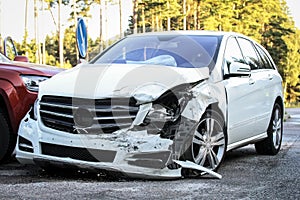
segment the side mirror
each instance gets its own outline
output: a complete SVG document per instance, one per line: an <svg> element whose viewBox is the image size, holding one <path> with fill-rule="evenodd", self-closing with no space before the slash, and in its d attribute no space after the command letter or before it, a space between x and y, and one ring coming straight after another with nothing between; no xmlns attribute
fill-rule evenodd
<svg viewBox="0 0 300 200"><path fill-rule="evenodd" d="M10 59L13 60L17 55L18 57L18 53L17 51L14 43L11 37L9 37L9 36L5 38L4 41L4 55Z"/></svg>
<svg viewBox="0 0 300 200"><path fill-rule="evenodd" d="M239 76L249 76L251 73L251 69L249 65L237 62L232 62L229 67L229 75L230 77Z"/></svg>
<svg viewBox="0 0 300 200"><path fill-rule="evenodd" d="M17 55L16 57L15 55L14 61L23 62L29 62L29 61L28 57L24 56Z"/></svg>

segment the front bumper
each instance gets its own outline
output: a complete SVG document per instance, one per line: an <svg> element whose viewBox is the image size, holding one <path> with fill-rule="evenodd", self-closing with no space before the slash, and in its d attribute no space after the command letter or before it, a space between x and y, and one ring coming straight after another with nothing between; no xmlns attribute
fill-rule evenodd
<svg viewBox="0 0 300 200"><path fill-rule="evenodd" d="M163 139L156 135L149 135L144 131L128 131L124 132L120 131L112 134L94 135L87 135L71 134L52 130L44 127L40 128L35 120L31 119L27 114L22 121L19 128L19 132L16 149L16 157L18 161L24 164L48 163L55 165L65 165L94 170L99 169L114 171L118 171L132 177L161 178L177 178L181 177L181 169L170 169L166 166L172 162L172 141L168 139Z"/></svg>
<svg viewBox="0 0 300 200"><path fill-rule="evenodd" d="M27 114L20 124L16 149L16 157L19 162L25 164L36 164L42 166L46 164L62 167L72 167L96 171L98 170L117 171L134 178L159 179L174 179L182 177L182 168L190 168L196 170L204 171L218 178L222 177L221 176L207 169L188 161L180 161L175 157L173 152L175 148L172 140L162 138L158 135L147 134L147 130L139 131L120 130L111 134L91 135L65 133L60 131L56 131L43 127L39 127L38 122L34 120ZM175 162L177 167L173 168L167 167Z"/></svg>

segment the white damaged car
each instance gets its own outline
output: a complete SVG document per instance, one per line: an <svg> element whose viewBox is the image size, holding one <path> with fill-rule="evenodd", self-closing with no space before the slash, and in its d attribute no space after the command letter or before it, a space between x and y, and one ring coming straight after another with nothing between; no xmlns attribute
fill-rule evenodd
<svg viewBox="0 0 300 200"><path fill-rule="evenodd" d="M87 64L81 64L72 69L63 72L40 84L38 99L33 108L23 120L19 128L19 134L16 149L16 157L23 164L36 164L46 169L51 169L74 167L83 169L117 171L132 177L151 178L175 178L198 175L209 173L220 178L221 176L214 172L221 164L227 151L249 144L255 144L256 151L260 154L276 155L280 149L282 138L284 105L283 103L282 80L271 57L263 47L247 37L236 33L197 31L182 31L140 34L128 36L114 44Z"/></svg>

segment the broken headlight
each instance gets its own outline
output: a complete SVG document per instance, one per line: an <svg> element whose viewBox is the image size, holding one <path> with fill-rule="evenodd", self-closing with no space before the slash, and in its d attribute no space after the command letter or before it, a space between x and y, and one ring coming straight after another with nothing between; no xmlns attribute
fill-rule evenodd
<svg viewBox="0 0 300 200"><path fill-rule="evenodd" d="M153 105L147 116L151 121L164 121L162 122L171 121L175 121L176 119L175 113L177 109L175 107L175 110L168 108L167 108L160 104L153 104Z"/></svg>
<svg viewBox="0 0 300 200"><path fill-rule="evenodd" d="M180 116L180 106L178 102L178 100L175 94L170 91L168 91L165 93L159 98L153 102L152 101L152 106L148 113L147 114L142 125L143 126L147 126L147 129L149 133L155 134L166 130L166 128L173 124L177 121Z"/></svg>
<svg viewBox="0 0 300 200"><path fill-rule="evenodd" d="M142 123L139 123L139 126L146 127L148 132L153 134L162 133L167 136L172 129L176 129L176 126L179 124L181 115L180 115L193 95L192 96L191 89L197 84L186 84L180 85L170 90L166 90L165 88L158 84L144 86L140 88L135 92L134 97L138 103L143 104L152 103L146 114Z"/></svg>

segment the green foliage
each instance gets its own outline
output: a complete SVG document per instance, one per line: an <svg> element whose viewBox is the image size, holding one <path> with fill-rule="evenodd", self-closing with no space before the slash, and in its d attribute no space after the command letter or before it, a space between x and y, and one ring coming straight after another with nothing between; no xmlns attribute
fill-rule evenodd
<svg viewBox="0 0 300 200"><path fill-rule="evenodd" d="M90 13L89 15L90 7L94 2L90 0L76 0L76 1L75 5L73 4L71 5L72 9L72 13L71 11L70 16L69 21L75 20L74 19L75 16L86 17L90 18L91 17ZM75 8L73 7L75 6ZM76 10L76 14L75 12ZM72 28L72 25L71 26Z"/></svg>
<svg viewBox="0 0 300 200"><path fill-rule="evenodd" d="M51 37L49 36L47 36L45 42L46 52L50 55L52 56L48 58L50 59L46 61L46 64L58 66L61 66L56 64L59 59L59 50L58 35L55 35Z"/></svg>
<svg viewBox="0 0 300 200"><path fill-rule="evenodd" d="M132 34L136 23L139 32L148 31L175 30L206 30L235 31L246 35L254 39L263 45L269 52L273 58L283 79L283 84L285 91L286 102L299 101L300 91L299 81L300 67L300 31L295 26L293 21L290 17L285 0L133 0L133 3L137 5L136 11L137 21L134 21L134 12L129 21L129 28L126 34ZM104 5L105 2L111 4L118 3L118 0L76 0L75 6L71 0L62 0L63 5L70 7L70 26L65 30L63 44L64 42L64 49L65 67L68 68L77 64L77 54L75 38L75 23L74 16L90 18L90 7L94 5ZM47 36L46 41L46 64L59 66L58 34L52 36ZM34 40L27 42L27 34L25 34L22 44L18 44L19 53L28 56L31 62L36 62L36 54L37 48ZM89 54L89 59L93 58L101 49L100 44L103 46L111 44L114 40L105 42L101 42L99 37L94 41L89 38L88 42ZM48 5L49 10L57 8L58 4L58 0L44 0ZM187 24L184 28L184 20Z"/></svg>
<svg viewBox="0 0 300 200"><path fill-rule="evenodd" d="M154 31L157 27L162 26L159 30L167 30L166 23L160 23L159 26L153 27L153 23L160 22L152 20L159 14L159 19L163 20L167 17L171 17L176 29L184 29L183 24L185 18L187 23L185 28L189 30L197 30L201 29L208 30L233 31L241 33L251 37L262 44L269 52L273 58L283 79L285 87L287 101L295 100L292 94L298 95L296 86L299 82L300 66L299 59L300 45L294 41L299 41L299 31L295 32L296 29L292 20L288 14L288 9L285 0L195 0L177 0L178 5L182 5L179 13L174 12L173 15L165 11L163 16L161 12L162 9L166 10L165 5L168 0L144 0L139 4L138 15L138 27L141 28L141 11L145 3L145 10L146 22ZM183 9L184 1L187 6ZM183 15L183 10L187 12ZM130 27L134 27L131 23Z"/></svg>
<svg viewBox="0 0 300 200"><path fill-rule="evenodd" d="M292 29L286 28L285 29L284 24L286 24L286 18L285 18L273 16L270 18L270 22L265 26L267 26L266 30L263 34L263 38L262 45L264 45L271 55L278 67L278 69L280 73L283 77L285 77L284 72L285 65L287 61L287 56L288 48L286 42L285 42L283 37L288 35L293 32Z"/></svg>
<svg viewBox="0 0 300 200"><path fill-rule="evenodd" d="M76 38L74 33L74 29L72 28L68 28L65 30L64 37L63 45L64 47L64 56L65 62L69 62L72 66L75 66L77 63L77 57L76 42Z"/></svg>
<svg viewBox="0 0 300 200"><path fill-rule="evenodd" d="M26 35L25 33L24 39L22 43L22 44L15 43L17 44L15 44L17 49L18 49L18 51L19 55L23 55L28 57L29 61L34 63L38 62L36 61L36 57L35 55L37 51L37 46L36 48L35 40L31 40L30 42L26 42L27 33Z"/></svg>
<svg viewBox="0 0 300 200"><path fill-rule="evenodd" d="M56 7L58 5L59 1L60 0L44 0L45 4L46 3L51 7ZM72 1L70 0L62 0L62 4L67 5Z"/></svg>
<svg viewBox="0 0 300 200"><path fill-rule="evenodd" d="M289 105L295 102L300 101L300 84L299 80L300 76L300 30L296 30L293 34L288 35L283 38L286 42L288 51L287 54L285 66L283 70L284 70L284 76L285 84L284 84L286 104Z"/></svg>
<svg viewBox="0 0 300 200"><path fill-rule="evenodd" d="M183 16L181 12L181 7L180 3L176 0L145 0L143 1L139 1L138 5L137 14L138 15L137 24L139 32L142 32L143 28L143 24L144 24L147 31L157 30L155 31L163 30L167 30L168 24L168 17L173 23L170 24L170 29L173 30L178 30L178 22L177 24L178 18L179 18ZM129 24L130 27L133 27L133 24ZM133 23L133 20L131 20L131 23Z"/></svg>

